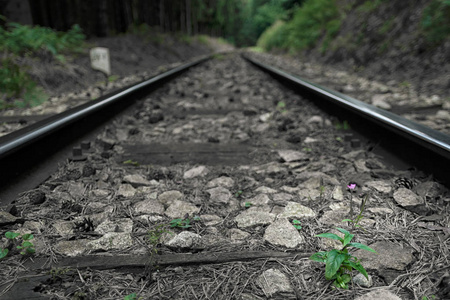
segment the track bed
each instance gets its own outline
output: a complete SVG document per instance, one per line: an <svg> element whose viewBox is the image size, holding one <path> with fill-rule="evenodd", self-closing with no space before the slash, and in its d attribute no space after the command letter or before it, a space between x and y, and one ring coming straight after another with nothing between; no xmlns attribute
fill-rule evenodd
<svg viewBox="0 0 450 300"><path fill-rule="evenodd" d="M25 258L13 251L0 262L1 299L121 299L134 293L143 299L370 299L367 294L377 294L384 299L417 299L423 296L435 295L444 299L448 295L446 271L450 265L447 259L450 243L448 190L423 172L395 168L381 156L373 153L374 143L356 135L336 118L321 111L309 100L287 89L243 60L237 53L218 57L192 69L138 102L131 114L117 118L93 140L84 160L62 163L56 173L34 190L24 191L0 222L1 230L33 234L36 253L32 258ZM339 246L332 240L315 237L319 233L334 232L336 226L350 230L355 236L354 241L374 247L378 254L360 250L353 252L367 269L372 281L370 289L353 282L348 290L335 290L324 277L325 265L307 259L313 252L326 251ZM353 228L341 220L349 218L350 202L356 213L367 194L368 198L361 223L365 230ZM346 186L351 183L356 183L356 191L352 195ZM301 230L293 226L295 220L301 222Z"/></svg>

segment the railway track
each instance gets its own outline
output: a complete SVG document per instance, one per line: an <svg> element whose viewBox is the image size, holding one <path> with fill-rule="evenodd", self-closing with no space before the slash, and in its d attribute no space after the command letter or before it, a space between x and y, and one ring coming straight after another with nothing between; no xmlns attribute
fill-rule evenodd
<svg viewBox="0 0 450 300"><path fill-rule="evenodd" d="M133 292L147 299L262 299L266 297L289 299L350 299L369 296L367 291L357 286L344 292L331 289L318 266L306 258L314 252L332 247L314 235L346 225L340 221L349 217L350 204L357 208L367 194L369 199L362 223L366 231L355 229L359 241L374 247L383 258L369 256L361 251L356 253L365 261L375 287L387 294L397 294L401 300L448 292L441 287L445 279L446 257L449 242L447 172L450 159L450 140L448 136L340 94L323 88L246 57L229 54L183 66L123 91L40 122L0 139L0 160L3 183L0 198L5 210L1 230L35 234L36 255L32 260L13 252L1 261L3 282L0 299L35 298L122 299ZM346 187L350 183L357 183L357 193L352 196ZM284 84L257 70L252 65L264 70ZM302 222L301 230L293 227L294 220ZM436 268L424 271L431 260Z"/></svg>

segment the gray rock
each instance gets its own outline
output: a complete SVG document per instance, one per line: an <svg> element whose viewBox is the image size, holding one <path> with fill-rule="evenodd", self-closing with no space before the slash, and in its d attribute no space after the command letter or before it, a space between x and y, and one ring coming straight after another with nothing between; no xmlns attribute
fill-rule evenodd
<svg viewBox="0 0 450 300"><path fill-rule="evenodd" d="M307 218L314 217L317 215L316 214L313 210L308 207L307 207L295 202L288 202L284 209L284 212L278 215L277 218Z"/></svg>
<svg viewBox="0 0 450 300"><path fill-rule="evenodd" d="M326 174L322 172L303 172L301 173L296 175L296 179L307 181L310 183L308 184L314 184L312 183L314 182L309 180L314 180L317 184L314 185L313 188L319 188L320 186L320 179L322 179L323 184L326 185L340 185L340 183L337 179Z"/></svg>
<svg viewBox="0 0 450 300"><path fill-rule="evenodd" d="M123 181L130 184L135 188L141 186L148 186L152 184L146 179L142 176L138 174L130 174L132 175L128 175L124 176Z"/></svg>
<svg viewBox="0 0 450 300"><path fill-rule="evenodd" d="M272 196L273 201L277 202L281 204L285 203L293 199L293 196L291 194L285 193L277 193Z"/></svg>
<svg viewBox="0 0 450 300"><path fill-rule="evenodd" d="M166 246L174 248L186 248L197 249L201 248L202 241L202 237L200 235L187 231L183 231L168 241L164 243Z"/></svg>
<svg viewBox="0 0 450 300"><path fill-rule="evenodd" d="M186 214L193 215L198 214L199 210L201 209L192 204L188 202L177 200L176 200L172 202L172 204L166 209L165 213L168 217L173 219L178 218L183 218Z"/></svg>
<svg viewBox="0 0 450 300"><path fill-rule="evenodd" d="M235 183L233 179L229 177L223 176L221 177L219 177L212 180L207 183L206 188L222 187L227 188L231 188L233 187Z"/></svg>
<svg viewBox="0 0 450 300"><path fill-rule="evenodd" d="M239 228L246 228L261 225L266 225L271 224L274 220L276 215L272 213L257 211L249 209L236 216L235 219Z"/></svg>
<svg viewBox="0 0 450 300"><path fill-rule="evenodd" d="M210 194L210 198L211 202L221 204L227 204L232 196L231 192L227 189L223 187L217 187L205 191Z"/></svg>
<svg viewBox="0 0 450 300"><path fill-rule="evenodd" d="M402 271L414 260L413 251L412 247L402 247L397 244L383 241L380 241L370 245L368 245L378 253L373 253L365 250L359 249L355 252L355 256L361 260L361 264L367 269L378 270L388 269L392 269Z"/></svg>
<svg viewBox="0 0 450 300"><path fill-rule="evenodd" d="M193 168L185 172L183 176L184 179L191 179L197 177L202 177L208 174L209 170L204 166L199 166L194 168Z"/></svg>
<svg viewBox="0 0 450 300"><path fill-rule="evenodd" d="M382 289L378 289L376 290L375 290L355 298L355 300L402 300L402 299L390 291L388 290Z"/></svg>
<svg viewBox="0 0 450 300"><path fill-rule="evenodd" d="M172 191L168 191L164 192L158 196L158 201L164 205L166 207L170 205L175 201L180 200L183 198L183 194L180 192L176 190L170 190Z"/></svg>
<svg viewBox="0 0 450 300"><path fill-rule="evenodd" d="M63 255L70 256L70 257L79 256L85 254L87 251L87 245L89 241L90 240L84 239L78 239L80 240L62 241L57 243L55 247L55 251Z"/></svg>
<svg viewBox="0 0 450 300"><path fill-rule="evenodd" d="M133 226L133 222L131 219L127 218L120 218L122 219L107 220L103 222L96 227L94 231L98 233L105 234L109 232L122 232L131 233L132 231Z"/></svg>
<svg viewBox="0 0 450 300"><path fill-rule="evenodd" d="M425 198L426 197L433 199L443 194L442 193L442 192L445 188L438 183L436 182L431 181L427 181L419 184L414 188L414 191L420 196Z"/></svg>
<svg viewBox="0 0 450 300"><path fill-rule="evenodd" d="M262 187L258 187L255 191L255 193L268 194L272 194L277 192L278 191L265 186L260 186Z"/></svg>
<svg viewBox="0 0 450 300"><path fill-rule="evenodd" d="M119 187L117 194L117 196L121 196L125 198L128 198L133 197L136 193L136 189L130 184L121 184Z"/></svg>
<svg viewBox="0 0 450 300"><path fill-rule="evenodd" d="M288 248L295 248L300 244L304 242L304 238L300 235L297 229L285 218L282 218L277 220L268 226L264 234L264 240L274 245L281 246Z"/></svg>
<svg viewBox="0 0 450 300"><path fill-rule="evenodd" d="M251 203L252 206L265 206L271 201L269 197L265 194L260 194L252 198L245 200L244 204L244 206L246 202Z"/></svg>
<svg viewBox="0 0 450 300"><path fill-rule="evenodd" d="M344 199L343 190L342 192L342 187L340 185L336 185L333 189L332 193L332 197L334 200L343 201Z"/></svg>
<svg viewBox="0 0 450 300"><path fill-rule="evenodd" d="M52 227L55 229L56 233L62 236L65 236L70 235L74 233L74 223L70 221L59 221L54 223L53 222Z"/></svg>
<svg viewBox="0 0 450 300"><path fill-rule="evenodd" d="M133 206L134 210L137 215L150 214L163 214L164 212L164 207L161 203L154 200L146 200L135 203Z"/></svg>
<svg viewBox="0 0 450 300"><path fill-rule="evenodd" d="M250 235L250 233L241 230L239 229L233 228L229 230L229 232L230 238L232 242L239 242L247 239Z"/></svg>
<svg viewBox="0 0 450 300"><path fill-rule="evenodd" d="M292 293L293 289L287 276L283 273L277 269L269 269L264 272L259 276L257 280L257 284L261 287L263 291L267 296L271 297L276 294L281 292Z"/></svg>
<svg viewBox="0 0 450 300"><path fill-rule="evenodd" d="M200 216L200 220L207 226L213 226L221 223L223 220L222 218L216 215L208 214L206 215L202 215Z"/></svg>
<svg viewBox="0 0 450 300"><path fill-rule="evenodd" d="M387 99L390 95L386 94L377 94L372 97L372 105L384 109L389 110L391 109L391 105L386 101Z"/></svg>
<svg viewBox="0 0 450 300"><path fill-rule="evenodd" d="M379 192L389 194L392 190L392 186L390 182L389 181L381 180L378 180L374 181L370 181L365 183L364 186L375 190Z"/></svg>
<svg viewBox="0 0 450 300"><path fill-rule="evenodd" d="M349 211L345 209L335 209L337 210L326 211L319 220L319 222L325 225L332 226L342 226L342 220L345 219L349 218ZM356 208L355 210L355 215L356 213Z"/></svg>
<svg viewBox="0 0 450 300"><path fill-rule="evenodd" d="M4 211L0 211L0 225L4 225L11 224L15 223L18 218L15 217L9 213Z"/></svg>
<svg viewBox="0 0 450 300"><path fill-rule="evenodd" d="M308 155L302 152L291 150L280 150L279 149L278 154L283 161L288 162L303 160L307 160L308 159Z"/></svg>
<svg viewBox="0 0 450 300"><path fill-rule="evenodd" d="M362 287L370 288L373 284L372 278L369 274L368 276L368 280L364 275L360 273L358 274L352 278L352 281L356 284Z"/></svg>
<svg viewBox="0 0 450 300"><path fill-rule="evenodd" d="M421 198L411 190L404 188L400 188L394 192L393 197L396 202L400 205L404 207L413 206L419 205L424 203L423 199Z"/></svg>
<svg viewBox="0 0 450 300"><path fill-rule="evenodd" d="M100 238L100 239L89 241L86 245L89 250L96 251L100 250L104 251L113 250L123 250L128 248L133 245L133 240L130 233L122 232L109 232Z"/></svg>

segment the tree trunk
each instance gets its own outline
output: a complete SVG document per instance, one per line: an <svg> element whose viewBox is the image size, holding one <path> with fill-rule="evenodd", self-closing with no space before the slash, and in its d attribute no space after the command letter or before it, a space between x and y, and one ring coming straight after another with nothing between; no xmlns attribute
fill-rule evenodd
<svg viewBox="0 0 450 300"><path fill-rule="evenodd" d="M160 6L159 4L160 14L160 26L162 31L164 32L165 24L165 15L164 0L160 0Z"/></svg>
<svg viewBox="0 0 450 300"><path fill-rule="evenodd" d="M192 35L192 30L191 15L192 17L191 8L191 0L186 0L186 21L187 33L188 35Z"/></svg>

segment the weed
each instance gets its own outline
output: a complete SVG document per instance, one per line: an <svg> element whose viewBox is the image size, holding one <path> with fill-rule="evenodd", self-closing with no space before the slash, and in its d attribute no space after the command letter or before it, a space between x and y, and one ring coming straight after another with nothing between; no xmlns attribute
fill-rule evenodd
<svg viewBox="0 0 450 300"><path fill-rule="evenodd" d="M127 160L122 162L124 163L122 164L128 164L136 166L139 166L139 163L136 161L131 160Z"/></svg>
<svg viewBox="0 0 450 300"><path fill-rule="evenodd" d="M20 254L23 255L31 254L35 253L34 243L30 242L34 237L32 234L25 234L21 235L20 233L12 232L5 232L5 237L10 240L15 244L19 243L18 242L18 240L19 236L22 240L21 244L17 245L16 248L20 250ZM9 252L9 249L1 249L0 252L0 259L6 257Z"/></svg>
<svg viewBox="0 0 450 300"><path fill-rule="evenodd" d="M326 265L325 270L325 278L328 280L334 280L333 285L337 288L341 288L348 289L348 284L351 279L351 274L346 273L352 271L353 268L358 271L368 279L368 275L367 272L356 257L348 253L348 248L352 247L361 249L376 253L376 251L366 245L359 243L350 243L354 236L354 235L344 229L335 227L337 230L344 234L344 239L335 234L331 233L323 233L315 236L320 237L328 238L340 241L343 247L339 250L335 249L325 252L317 252L310 257L311 260L327 264Z"/></svg>
<svg viewBox="0 0 450 300"><path fill-rule="evenodd" d="M253 204L250 202L245 202L244 207L246 208L250 208Z"/></svg>
<svg viewBox="0 0 450 300"><path fill-rule="evenodd" d="M68 267L64 268L53 268L47 273L52 276L53 281L54 281L58 278L72 270Z"/></svg>
<svg viewBox="0 0 450 300"><path fill-rule="evenodd" d="M422 29L425 33L425 37L429 43L434 44L438 44L444 41L449 38L450 32L450 0L432 0L424 10L423 12L421 24Z"/></svg>
<svg viewBox="0 0 450 300"><path fill-rule="evenodd" d="M343 222L347 222L351 223L353 228L360 228L364 230L364 229L361 225L357 224L363 219L363 214L367 200L370 198L370 193L367 193L360 205L360 209L359 213L354 220L352 215L353 213L353 211L351 211L351 219L345 219L341 221Z"/></svg>
<svg viewBox="0 0 450 300"><path fill-rule="evenodd" d="M303 151L307 152L311 152L312 150L312 148L306 147L305 148L304 146Z"/></svg>
<svg viewBox="0 0 450 300"><path fill-rule="evenodd" d="M279 101L277 104L277 110L281 113L283 113L287 112L286 105L287 104L283 101Z"/></svg>
<svg viewBox="0 0 450 300"><path fill-rule="evenodd" d="M301 222L299 220L295 219L292 221L293 226L298 230L301 230L302 229Z"/></svg>
<svg viewBox="0 0 450 300"><path fill-rule="evenodd" d="M111 82L117 81L119 78L119 76L117 75L112 75L108 77L108 81Z"/></svg>
<svg viewBox="0 0 450 300"><path fill-rule="evenodd" d="M145 298L142 297L137 297L137 294L135 293L131 293L133 294L126 295L123 300L140 300Z"/></svg>
<svg viewBox="0 0 450 300"><path fill-rule="evenodd" d="M235 197L238 198L242 196L243 192L242 190L238 190L235 194Z"/></svg>
<svg viewBox="0 0 450 300"><path fill-rule="evenodd" d="M209 45L209 41L207 36L205 35L197 35L196 38L197 40L200 44Z"/></svg>
<svg viewBox="0 0 450 300"><path fill-rule="evenodd" d="M349 130L351 128L347 120L345 120L341 123L339 122L335 124L335 128L338 130Z"/></svg>
<svg viewBox="0 0 450 300"><path fill-rule="evenodd" d="M436 296L434 295L430 295L432 296L424 296L420 299L423 300L432 300L436 299Z"/></svg>
<svg viewBox="0 0 450 300"><path fill-rule="evenodd" d="M154 228L148 231L147 235L147 239L151 245L152 247L152 254L156 254L157 252L157 246L159 243L161 238L164 233L171 233L164 227L168 226L165 224L161 224L159 225L158 225Z"/></svg>
<svg viewBox="0 0 450 300"><path fill-rule="evenodd" d="M186 219L178 218L180 219L174 219L169 223L170 227L175 228L179 228L186 229L192 227L191 222L192 221L188 218L184 218ZM199 221L200 219L200 217L196 216L193 219L193 221Z"/></svg>

